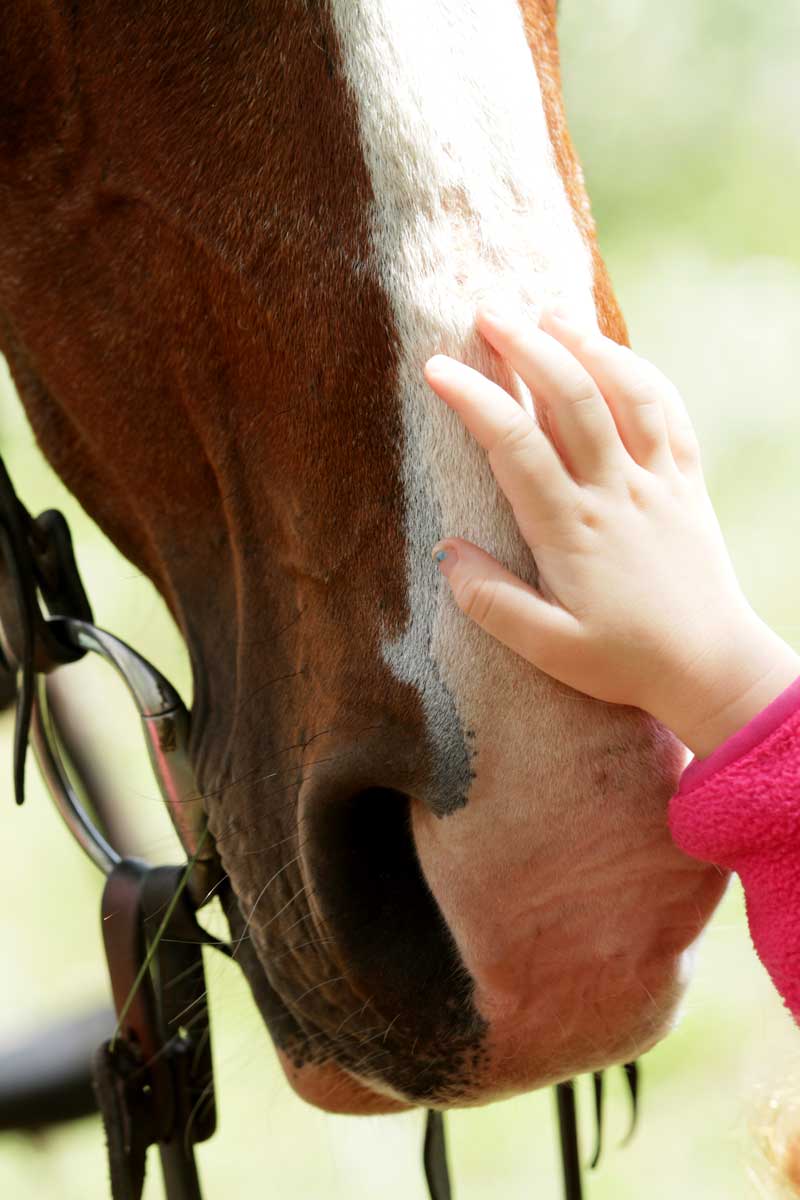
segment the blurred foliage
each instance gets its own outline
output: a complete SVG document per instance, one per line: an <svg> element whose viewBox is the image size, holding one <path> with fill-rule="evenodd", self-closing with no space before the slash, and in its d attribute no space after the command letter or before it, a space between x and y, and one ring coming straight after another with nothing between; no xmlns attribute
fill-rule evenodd
<svg viewBox="0 0 800 1200"><path fill-rule="evenodd" d="M709 488L745 590L759 613L788 640L800 648L797 478L800 455L796 353L800 340L800 143L795 126L800 87L800 10L792 0L672 0L668 6L644 0L562 0L562 46L565 92L572 135L583 161L605 255L638 351L653 359L682 388L701 439ZM755 1129L770 1121L772 1094L800 1095L799 1039L749 946L739 888L734 883L699 948L696 971L679 1028L644 1061L643 1117L633 1145L619 1151L627 1115L619 1077L611 1077L608 1152L586 1187L589 1200L777 1196L760 1164ZM418 1154L422 1117L340 1119L314 1111L289 1094L237 969L214 961L209 967L221 1113L221 1133L200 1153L208 1197L265 1194L289 1197L413 1199L424 1195ZM100 882L51 816L33 772L27 811L15 812L8 796L0 812L7 903L0 918L3 959L0 1043L45 1017L105 995L96 910ZM0 397L0 442L30 507L62 506L70 518L97 618L158 663L188 695L188 666L181 642L152 587L109 546L43 464L6 385ZM551 1095L545 1092L449 1118L459 1200L561 1196ZM0 1142L0 1195L20 1200L75 1200L105 1195L102 1138L94 1121L74 1127ZM77 691L100 747L113 752L121 802L135 807L147 853L169 856L171 842L124 701L103 672L80 666L86 677ZM588 1157L592 1137L588 1084L581 1093L584 1145ZM162 1195L154 1178L146 1189L149 1200ZM1 729L7 755L10 722Z"/></svg>

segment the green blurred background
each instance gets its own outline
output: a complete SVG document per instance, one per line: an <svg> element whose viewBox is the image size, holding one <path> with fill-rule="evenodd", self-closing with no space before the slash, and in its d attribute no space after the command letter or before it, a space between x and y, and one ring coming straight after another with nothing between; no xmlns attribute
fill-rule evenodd
<svg viewBox="0 0 800 1200"><path fill-rule="evenodd" d="M565 92L572 133L583 161L605 256L638 350L658 363L681 387L702 442L708 485L745 590L755 608L785 639L800 649L800 558L798 554L800 303L800 70L800 11L795 0L591 0L563 0L561 23ZM590 1200L691 1197L738 1198L781 1194L762 1166L758 1134L775 1093L785 1097L789 1114L800 1096L800 1040L750 948L739 888L734 884L704 937L680 1025L644 1062L643 1115L638 1135L627 1149L617 1149L628 1119L620 1080L611 1078L607 1153L586 1187ZM210 966L221 1132L200 1154L208 1200L229 1196L423 1199L419 1158L421 1116L341 1119L316 1112L293 1097L278 1071L264 1029L236 969L212 960ZM0 907L0 1043L14 1044L21 1031L106 995L96 914L100 880L60 828L32 772L28 808L16 812L8 794L0 809L5 904ZM61 505L71 521L96 619L146 653L189 695L189 675L183 647L151 586L106 542L43 464L6 379L0 383L0 444L30 509ZM497 1196L554 1200L560 1195L551 1094L547 1092L449 1117L458 1200ZM103 1139L94 1120L70 1128L31 1137L0 1137L0 1196L12 1200L105 1197ZM71 670L98 744L113 755L120 801L136 813L145 852L169 859L170 840L123 696L108 674L85 665ZM582 1084L584 1150L591 1142L588 1082ZM3 778L9 779L10 720L2 719ZM149 1200L163 1195L154 1172L145 1192Z"/></svg>

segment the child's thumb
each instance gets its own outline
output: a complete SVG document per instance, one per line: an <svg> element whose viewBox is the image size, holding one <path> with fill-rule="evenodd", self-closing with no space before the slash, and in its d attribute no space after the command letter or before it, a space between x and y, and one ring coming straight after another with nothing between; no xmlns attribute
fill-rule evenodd
<svg viewBox="0 0 800 1200"><path fill-rule="evenodd" d="M575 620L568 612L548 602L533 588L502 567L493 557L471 543L458 539L447 539L433 547L432 556L450 585L454 599L463 612L488 633L536 666L548 672L548 663L554 666L565 643L575 631Z"/></svg>

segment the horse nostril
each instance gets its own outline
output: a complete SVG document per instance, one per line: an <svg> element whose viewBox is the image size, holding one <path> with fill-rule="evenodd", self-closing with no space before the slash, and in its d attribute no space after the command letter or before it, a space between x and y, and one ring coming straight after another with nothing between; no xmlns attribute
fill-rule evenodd
<svg viewBox="0 0 800 1200"><path fill-rule="evenodd" d="M370 787L350 795L317 797L305 810L307 867L319 910L339 952L362 984L376 991L382 1004L418 1007L420 993L447 980L450 990L459 971L459 962L451 935L427 886L418 861L411 829L409 796L392 788Z"/></svg>
<svg viewBox="0 0 800 1200"><path fill-rule="evenodd" d="M484 1068L485 1022L473 1005L474 986L420 866L411 824L411 792L384 786L353 787L356 768L339 755L309 779L301 794L303 875L310 885L318 930L323 934L334 975L345 975L355 1002L324 1014L335 1060L358 1079L390 1088L391 1094L420 1104L464 1095Z"/></svg>

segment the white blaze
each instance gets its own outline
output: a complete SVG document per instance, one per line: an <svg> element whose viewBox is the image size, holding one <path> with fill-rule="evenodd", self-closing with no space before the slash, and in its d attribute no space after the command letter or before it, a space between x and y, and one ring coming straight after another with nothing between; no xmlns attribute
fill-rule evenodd
<svg viewBox="0 0 800 1200"><path fill-rule="evenodd" d="M500 380L532 409L526 388L502 373L473 328L477 301L494 295L534 320L543 303L559 296L594 319L592 256L578 229L555 160L546 123L539 80L524 32L518 0L330 0L348 84L357 105L361 141L374 192L371 221L374 252L399 333L399 390L405 436L403 471L407 511L409 623L401 637L384 643L384 655L396 675L418 688L446 776L448 754L455 757L461 729L475 726L479 748L487 736L511 740L519 771L527 768L520 725L531 727L542 679L465 620L430 563L430 548L440 536L458 535L477 542L522 576L535 579L535 566L480 451L423 380L422 365L433 352L452 354ZM459 764L453 760L449 787L464 789Z"/></svg>

